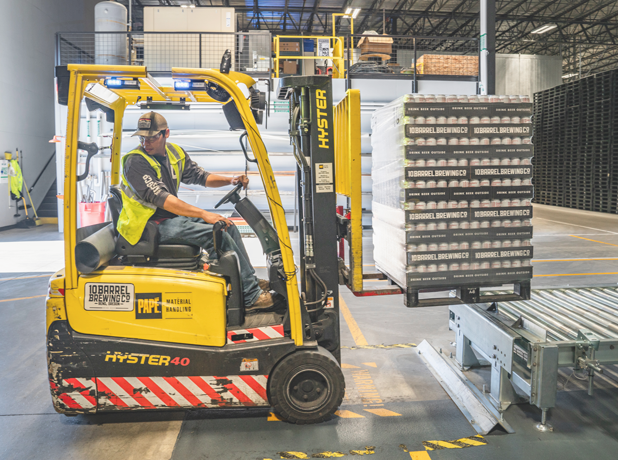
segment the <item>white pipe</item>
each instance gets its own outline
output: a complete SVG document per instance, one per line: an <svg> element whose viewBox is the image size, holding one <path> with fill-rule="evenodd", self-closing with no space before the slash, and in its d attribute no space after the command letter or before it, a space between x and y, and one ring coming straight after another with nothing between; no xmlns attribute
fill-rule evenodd
<svg viewBox="0 0 618 460"><path fill-rule="evenodd" d="M131 32L132 30L132 4L133 0L129 0L129 16L128 27L128 31Z"/></svg>
<svg viewBox="0 0 618 460"><path fill-rule="evenodd" d="M101 113L98 109L96 112L97 128L97 144L100 149L103 145L102 143L101 132L101 124L102 122L101 117Z"/></svg>
<svg viewBox="0 0 618 460"><path fill-rule="evenodd" d="M86 110L86 131L87 135L86 138L86 142L89 143L91 142L91 112L88 110Z"/></svg>

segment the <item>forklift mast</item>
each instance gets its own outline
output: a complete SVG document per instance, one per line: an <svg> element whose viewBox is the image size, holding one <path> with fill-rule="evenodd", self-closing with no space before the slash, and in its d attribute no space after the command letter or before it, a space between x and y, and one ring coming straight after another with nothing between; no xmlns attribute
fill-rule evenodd
<svg viewBox="0 0 618 460"><path fill-rule="evenodd" d="M278 97L290 102L290 137L297 165L296 177L298 190L300 266L301 290L308 317L304 324L311 323L314 337L318 344L327 349L340 361L339 305L337 241L337 228L334 159L334 128L331 78L326 76L283 77Z"/></svg>

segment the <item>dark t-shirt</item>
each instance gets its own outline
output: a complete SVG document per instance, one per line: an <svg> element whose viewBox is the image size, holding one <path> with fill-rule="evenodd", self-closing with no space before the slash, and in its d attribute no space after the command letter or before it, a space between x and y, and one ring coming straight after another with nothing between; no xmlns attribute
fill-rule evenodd
<svg viewBox="0 0 618 460"><path fill-rule="evenodd" d="M161 179L157 178L156 170L140 155L135 154L129 156L125 164L124 173L126 179L132 189L142 200L155 205L157 209L151 219L168 218L176 217L177 215L163 209L165 201L169 195L178 196L176 188L177 181L167 155L159 156L152 155L151 158L158 162L161 168ZM195 184L204 186L209 173L192 161L185 151L185 166L181 180L185 184Z"/></svg>

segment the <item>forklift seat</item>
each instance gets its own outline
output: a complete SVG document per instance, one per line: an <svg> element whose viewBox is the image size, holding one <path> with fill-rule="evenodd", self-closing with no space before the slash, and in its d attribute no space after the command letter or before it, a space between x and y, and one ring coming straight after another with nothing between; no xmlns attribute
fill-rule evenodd
<svg viewBox="0 0 618 460"><path fill-rule="evenodd" d="M180 244L159 244L160 237L158 227L154 222L148 221L141 238L135 245L131 245L125 238L116 231L117 235L115 250L119 256L119 262L123 265L143 266L194 270L199 267L201 252L200 246ZM116 187L111 187L108 202L112 218L114 229L116 229L122 206L122 199L120 190Z"/></svg>
<svg viewBox="0 0 618 460"><path fill-rule="evenodd" d="M120 190L116 187L110 187L110 193L108 201L114 228L117 234L115 250L119 257L119 262L123 265L171 268L186 270L196 270L200 268L201 249L199 246L179 244L159 244L159 233L157 224L149 221L146 226L140 240L136 245L132 245L121 235L116 230L119 217L122 207L122 199ZM209 271L225 276L231 286L231 291L228 295L227 302L227 325L233 327L242 325L245 317L244 300L238 255L234 251L218 252L218 260L210 262ZM215 248L221 248L221 232L215 230Z"/></svg>

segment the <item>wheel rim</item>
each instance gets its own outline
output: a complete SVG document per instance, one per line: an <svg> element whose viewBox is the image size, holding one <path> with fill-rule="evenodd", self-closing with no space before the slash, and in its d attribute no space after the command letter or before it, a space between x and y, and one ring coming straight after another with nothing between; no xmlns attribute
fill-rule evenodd
<svg viewBox="0 0 618 460"><path fill-rule="evenodd" d="M330 382L326 375L320 371L315 369L305 369L297 372L290 378L287 390L287 396L291 405L301 411L314 411L325 405L329 398L331 391L331 387Z"/></svg>

